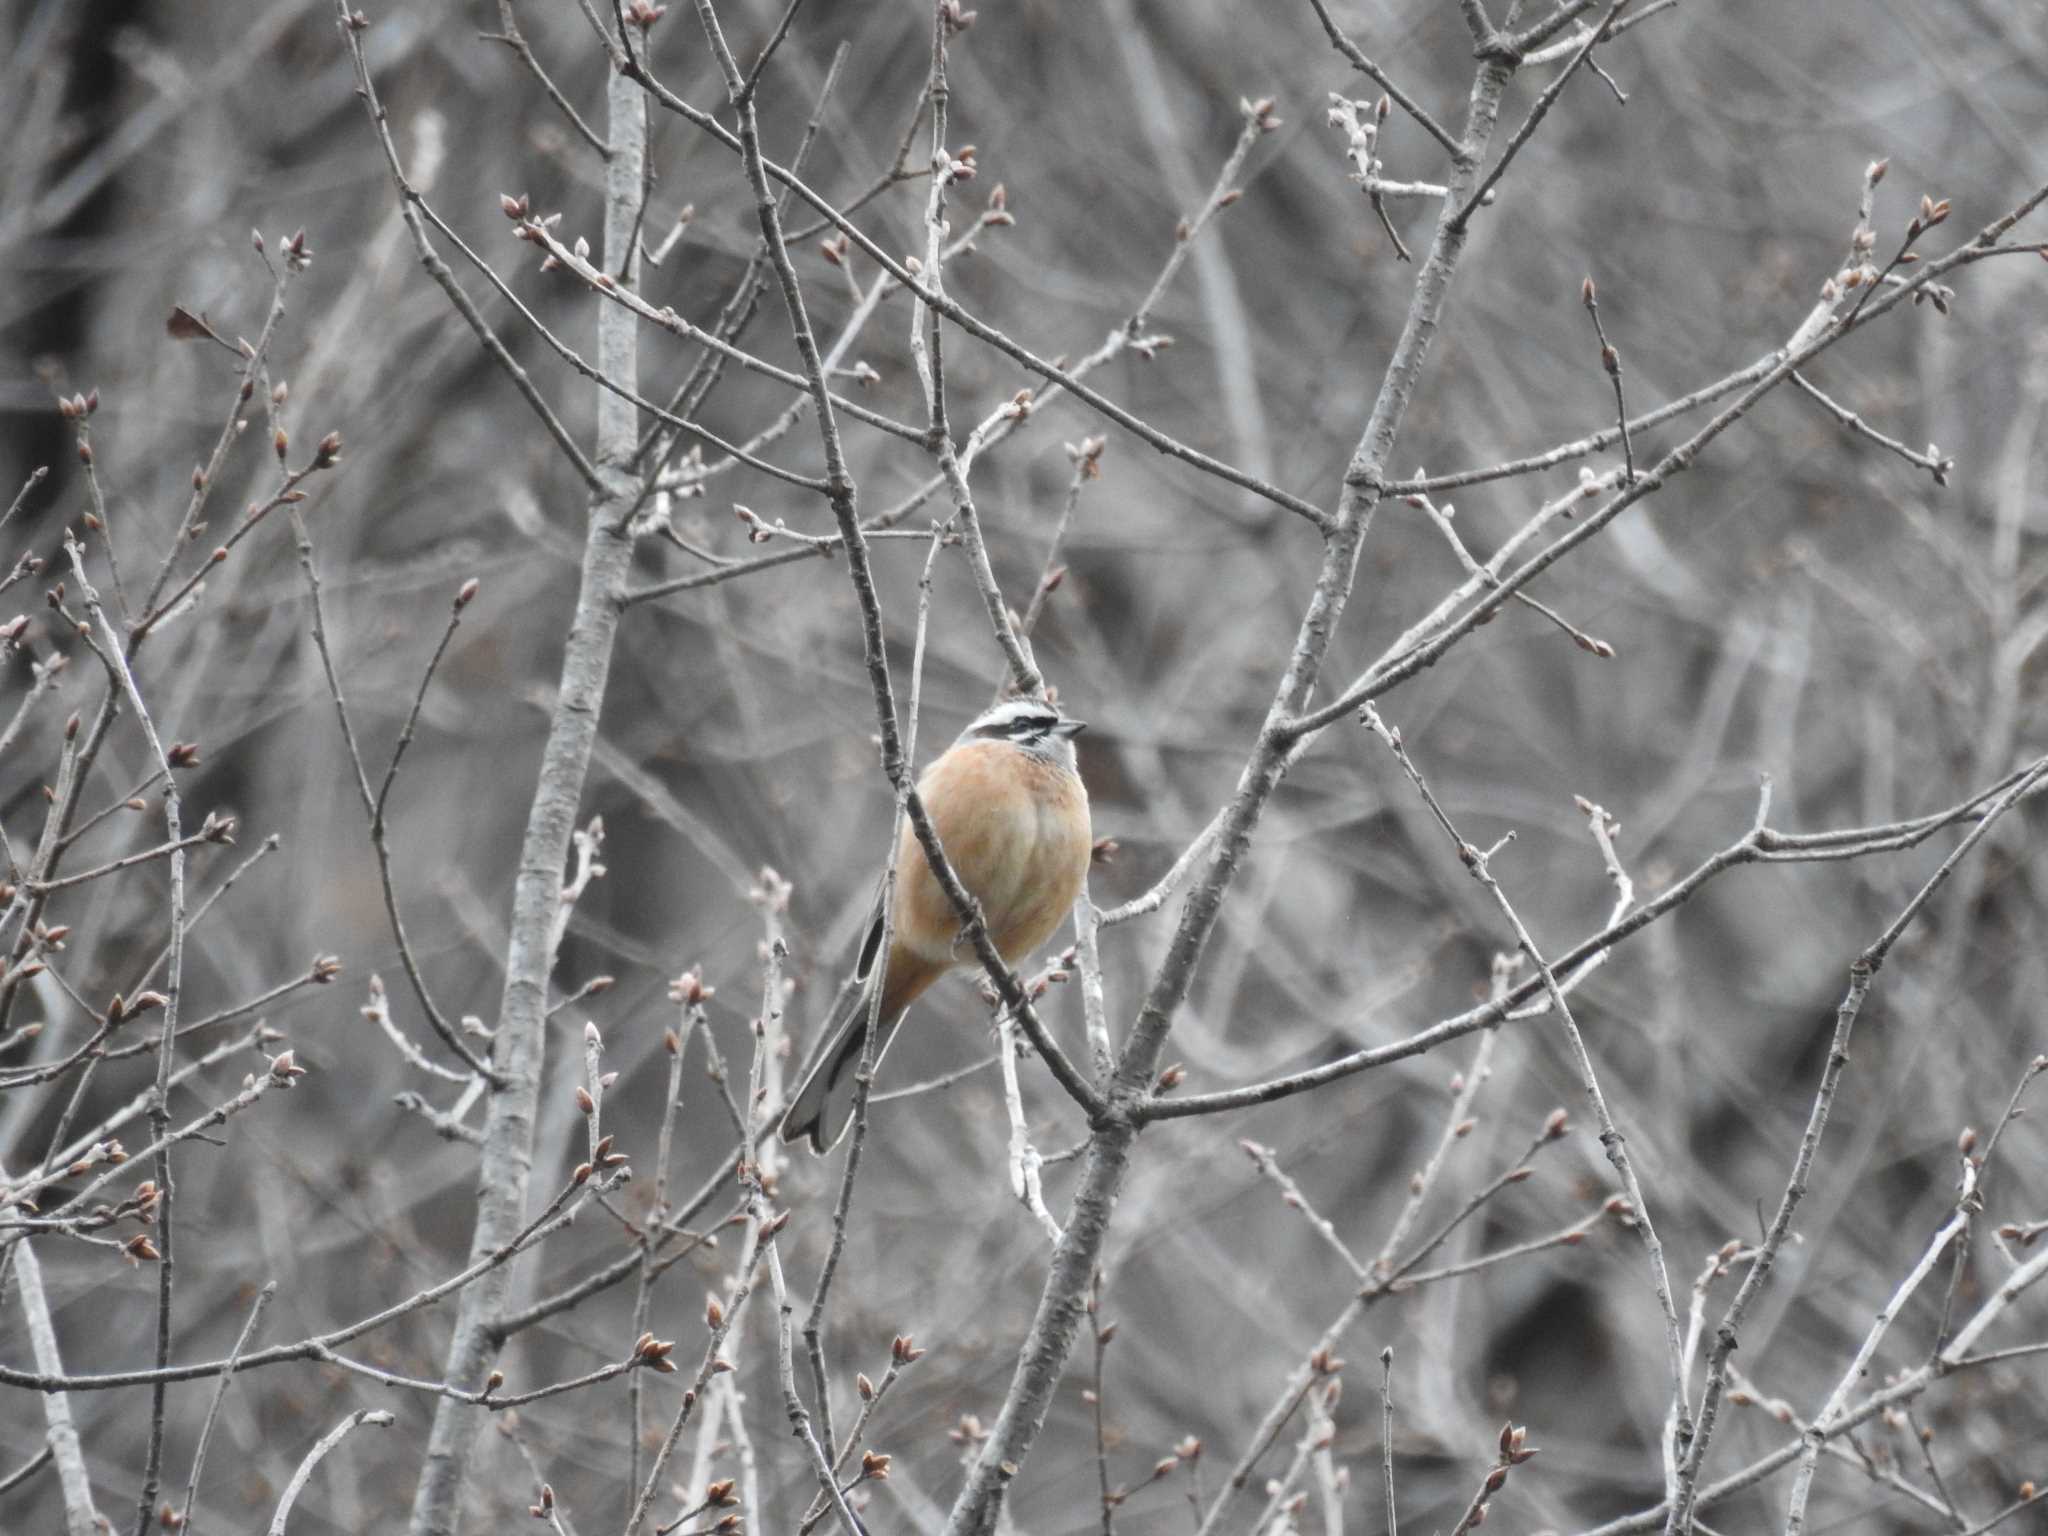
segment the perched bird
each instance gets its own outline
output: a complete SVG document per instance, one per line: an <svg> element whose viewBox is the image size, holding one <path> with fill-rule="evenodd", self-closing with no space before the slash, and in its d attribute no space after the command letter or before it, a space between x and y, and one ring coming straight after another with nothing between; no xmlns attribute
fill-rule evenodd
<svg viewBox="0 0 2048 1536"><path fill-rule="evenodd" d="M977 899L995 946L1012 965L1048 940L1066 917L1085 882L1093 844L1087 794L1076 768L1072 739L1085 725L1037 699L1010 699L985 710L921 776L917 789L949 861L967 891ZM979 964L958 912L931 870L912 827L905 822L896 867L891 938L885 963L880 955L884 916L879 898L855 965L817 1054L780 1125L785 1142L807 1137L820 1154L836 1143L851 1119L856 1076L872 1001L880 990L874 1057L878 1063L911 1004L950 968Z"/></svg>

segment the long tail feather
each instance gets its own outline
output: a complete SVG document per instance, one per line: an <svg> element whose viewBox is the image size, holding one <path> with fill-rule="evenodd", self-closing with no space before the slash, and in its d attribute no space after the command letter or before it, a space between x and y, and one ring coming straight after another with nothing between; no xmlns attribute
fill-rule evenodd
<svg viewBox="0 0 2048 1536"><path fill-rule="evenodd" d="M797 1091L781 1123L780 1134L786 1143L808 1137L815 1152L823 1155L841 1138L852 1118L858 1065L861 1057L876 974L865 987L850 987L839 1005L828 1032L828 1042ZM899 1009L894 1016L884 1016L878 1021L873 1058L877 1066L907 1010Z"/></svg>

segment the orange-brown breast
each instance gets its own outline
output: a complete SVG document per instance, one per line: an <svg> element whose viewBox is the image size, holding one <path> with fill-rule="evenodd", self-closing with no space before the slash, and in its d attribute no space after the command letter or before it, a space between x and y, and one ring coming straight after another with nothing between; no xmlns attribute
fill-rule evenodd
<svg viewBox="0 0 2048 1536"><path fill-rule="evenodd" d="M1092 835L1085 790L1076 774L1006 743L987 741L956 746L928 768L918 786L950 863L980 904L999 950L1013 964L1046 942L1065 919L1082 888L1089 865ZM896 893L896 928L885 992L910 1000L946 968L975 962L971 946L959 942L959 916L931 871L908 825L899 857Z"/></svg>

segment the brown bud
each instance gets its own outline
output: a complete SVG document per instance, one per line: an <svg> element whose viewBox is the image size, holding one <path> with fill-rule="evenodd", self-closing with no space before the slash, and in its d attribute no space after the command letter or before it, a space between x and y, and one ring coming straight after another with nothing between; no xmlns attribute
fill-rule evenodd
<svg viewBox="0 0 2048 1536"><path fill-rule="evenodd" d="M281 463L285 460L289 446L289 437L284 428L280 427L275 430L273 438L273 448L276 456Z"/></svg>

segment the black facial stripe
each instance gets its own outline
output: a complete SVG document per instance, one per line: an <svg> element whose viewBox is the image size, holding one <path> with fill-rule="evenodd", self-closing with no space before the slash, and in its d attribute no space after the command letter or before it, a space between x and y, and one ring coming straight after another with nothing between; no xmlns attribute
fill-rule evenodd
<svg viewBox="0 0 2048 1536"><path fill-rule="evenodd" d="M1035 741L1043 738L1059 723L1057 716L1047 714L1009 717L976 727L971 734L979 738Z"/></svg>

